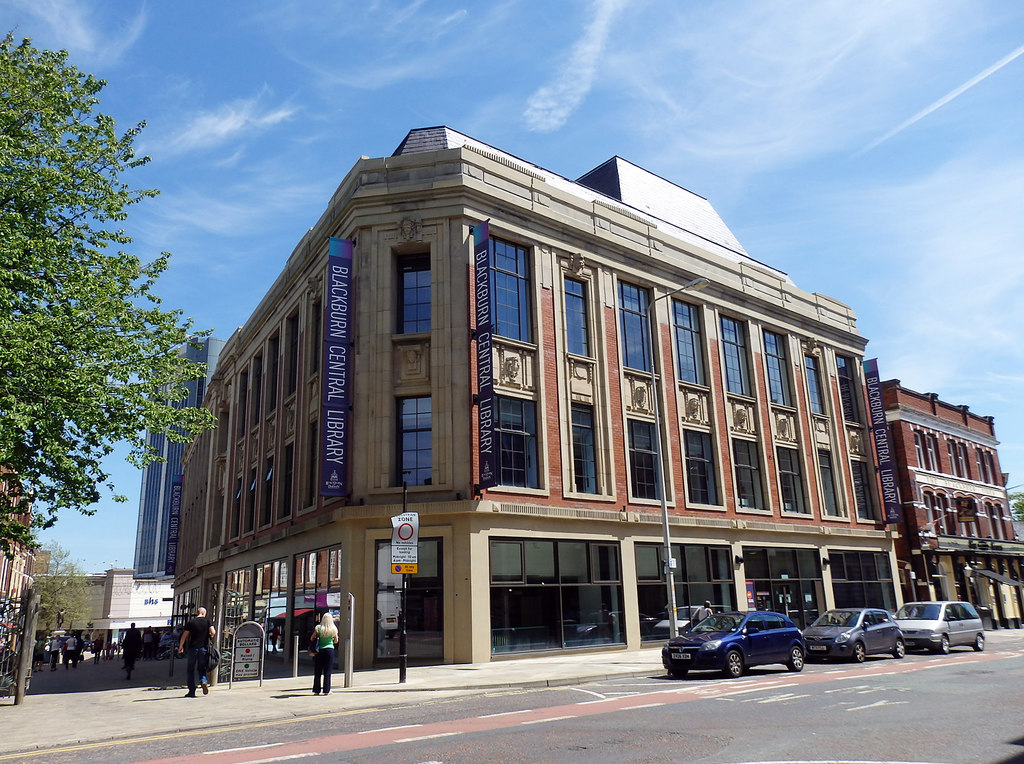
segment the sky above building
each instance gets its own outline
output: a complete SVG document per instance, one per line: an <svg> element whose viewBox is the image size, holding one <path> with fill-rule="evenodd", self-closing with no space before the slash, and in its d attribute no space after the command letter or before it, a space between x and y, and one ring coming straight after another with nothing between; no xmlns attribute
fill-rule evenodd
<svg viewBox="0 0 1024 764"><path fill-rule="evenodd" d="M981 0L801 1L680 3L675 0L496 0L397 0L215 3L118 0L0 0L0 31L31 38L37 47L68 50L73 64L108 81L100 106L124 129L147 122L136 145L153 160L126 180L163 194L134 208L127 224L135 253L148 260L165 250L174 255L157 291L173 306L225 340L249 316L306 230L319 218L335 188L360 155L388 156L413 127L444 124L566 177L574 179L616 154L709 199L752 257L787 272L801 289L827 294L853 307L883 377L994 418L1010 486L1024 482L1024 347L1015 336L1024 319L1024 139L1024 4ZM119 454L107 463L127 504L102 501L91 519L68 514L41 539L67 547L91 572L133 561L140 476Z"/></svg>

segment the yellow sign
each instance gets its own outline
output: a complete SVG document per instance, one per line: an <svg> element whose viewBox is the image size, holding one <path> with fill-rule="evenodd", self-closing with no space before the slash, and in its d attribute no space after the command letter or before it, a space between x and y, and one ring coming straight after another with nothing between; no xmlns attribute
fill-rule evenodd
<svg viewBox="0 0 1024 764"><path fill-rule="evenodd" d="M418 574L418 564L414 563L394 563L392 566L392 572L396 574Z"/></svg>

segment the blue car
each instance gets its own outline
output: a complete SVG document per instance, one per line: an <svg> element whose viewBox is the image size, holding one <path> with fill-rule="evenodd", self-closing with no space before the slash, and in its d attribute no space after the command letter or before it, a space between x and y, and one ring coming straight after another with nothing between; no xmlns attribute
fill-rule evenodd
<svg viewBox="0 0 1024 764"><path fill-rule="evenodd" d="M728 678L739 678L749 666L782 663L792 672L802 671L805 661L806 649L802 633L787 616L767 610L716 614L704 619L683 634L670 640L662 650L663 665L670 676L680 678L692 670L719 670Z"/></svg>

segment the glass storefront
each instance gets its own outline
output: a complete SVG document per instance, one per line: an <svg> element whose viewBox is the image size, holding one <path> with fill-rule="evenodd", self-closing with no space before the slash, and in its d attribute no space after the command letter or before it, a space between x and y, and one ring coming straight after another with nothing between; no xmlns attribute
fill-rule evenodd
<svg viewBox="0 0 1024 764"><path fill-rule="evenodd" d="M746 575L747 605L752 609L769 610L785 614L800 628L805 628L819 615L821 606L825 601L822 582L820 557L817 549L767 548L743 547L742 554Z"/></svg>
<svg viewBox="0 0 1024 764"><path fill-rule="evenodd" d="M834 598L836 607L871 607L895 610L897 605L894 584L888 555L882 553L828 550Z"/></svg>
<svg viewBox="0 0 1024 764"><path fill-rule="evenodd" d="M377 542L376 554L375 649L375 662L397 661L400 654L400 633L402 626L406 628L406 654L411 661L428 662L443 660L443 614L442 539L420 538L418 546L418 573L404 576L407 583L405 613L402 608L403 575L391 571L391 540Z"/></svg>
<svg viewBox="0 0 1024 764"><path fill-rule="evenodd" d="M677 616L680 621L688 621L693 608L710 601L714 610L720 612L736 609L730 551L729 547L679 544L672 544L672 555L677 563L674 573ZM666 584L663 561L663 544L637 544L635 548L637 576L637 589L641 638L645 640L665 640L669 635Z"/></svg>
<svg viewBox="0 0 1024 764"><path fill-rule="evenodd" d="M282 635L281 639L292 639L294 634L299 636L299 654L308 656L307 647L316 625L323 613L330 610L337 624L340 620L342 601L341 558L341 547L337 546L295 555L295 582L294 598L291 604L292 634L285 634L284 611L272 611L270 615L279 617L271 619Z"/></svg>
<svg viewBox="0 0 1024 764"><path fill-rule="evenodd" d="M521 539L493 539L490 548L491 614L492 654L609 644L625 643L620 555L618 543Z"/></svg>
<svg viewBox="0 0 1024 764"><path fill-rule="evenodd" d="M265 651L269 658L283 660L284 654L288 580L288 564L286 560L277 560L256 566L254 580L254 619L263 625L266 638Z"/></svg>

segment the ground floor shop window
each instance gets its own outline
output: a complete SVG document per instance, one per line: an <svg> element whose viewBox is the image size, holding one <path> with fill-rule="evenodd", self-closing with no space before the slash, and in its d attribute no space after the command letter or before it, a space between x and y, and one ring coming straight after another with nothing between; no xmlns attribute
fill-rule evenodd
<svg viewBox="0 0 1024 764"><path fill-rule="evenodd" d="M729 546L672 544L672 555L676 562L674 573L677 618L680 625L688 621L692 610L710 600L716 613L736 609L733 574ZM669 637L669 619L667 607L667 592L663 561L664 546L657 544L638 544L634 546L636 558L637 586L641 639L646 640L663 640Z"/></svg>
<svg viewBox="0 0 1024 764"><path fill-rule="evenodd" d="M292 625L290 634L285 633L286 615L285 611L271 611L270 615L279 617L268 620L267 625L272 630L276 627L280 633L279 640L292 640L298 634L300 655L305 655L314 629L323 613L330 610L337 624L340 620L342 600L341 548L337 546L312 551L296 555L294 567L294 595L291 605Z"/></svg>
<svg viewBox="0 0 1024 764"><path fill-rule="evenodd" d="M591 542L521 539L494 539L490 548L492 653L555 649L604 644L620 644L625 642L620 556L618 544Z"/></svg>
<svg viewBox="0 0 1024 764"><path fill-rule="evenodd" d="M253 619L261 623L265 630L265 650L268 656L283 659L286 642L284 633L286 622L289 567L285 559L256 565L254 580L254 615Z"/></svg>
<svg viewBox="0 0 1024 764"><path fill-rule="evenodd" d="M883 553L829 550L828 556L833 584L833 592L836 607L871 607L893 610L897 607L894 584L888 555Z"/></svg>
<svg viewBox="0 0 1024 764"><path fill-rule="evenodd" d="M421 662L443 661L443 609L444 595L442 571L442 539L420 538L418 546L418 573L404 575L391 572L391 541L378 541L376 551L375 634L375 660L381 662L397 660L400 654L400 631L404 625L406 632L406 653L409 660ZM407 585L404 611L402 607L402 584Z"/></svg>
<svg viewBox="0 0 1024 764"><path fill-rule="evenodd" d="M782 613L791 618L798 627L804 628L817 618L825 601L821 577L821 565L818 549L766 548L743 547L742 554L746 576L747 605L752 609L769 610Z"/></svg>

